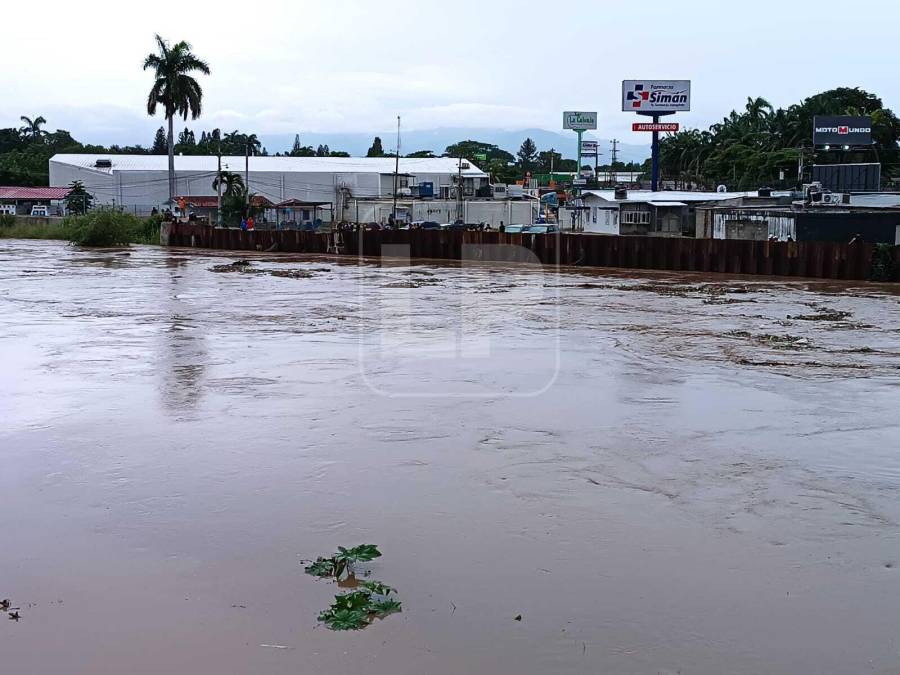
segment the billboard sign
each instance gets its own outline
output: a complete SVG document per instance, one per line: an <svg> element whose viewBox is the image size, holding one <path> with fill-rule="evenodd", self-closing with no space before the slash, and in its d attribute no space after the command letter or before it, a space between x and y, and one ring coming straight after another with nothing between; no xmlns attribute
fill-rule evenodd
<svg viewBox="0 0 900 675"><path fill-rule="evenodd" d="M689 111L691 102L691 80L624 80L622 87L622 99L623 111L641 113L668 113Z"/></svg>
<svg viewBox="0 0 900 675"><path fill-rule="evenodd" d="M814 116L814 128L813 141L815 145L848 145L853 146L872 145L872 118L867 116Z"/></svg>
<svg viewBox="0 0 900 675"><path fill-rule="evenodd" d="M680 127L679 123L632 123L632 130L636 132L678 132Z"/></svg>
<svg viewBox="0 0 900 675"><path fill-rule="evenodd" d="M581 146L581 154L587 156L592 156L597 154L598 150L598 145L597 141L589 141L582 141Z"/></svg>
<svg viewBox="0 0 900 675"><path fill-rule="evenodd" d="M564 113L563 128L576 131L593 130L597 130L597 112L566 111Z"/></svg>

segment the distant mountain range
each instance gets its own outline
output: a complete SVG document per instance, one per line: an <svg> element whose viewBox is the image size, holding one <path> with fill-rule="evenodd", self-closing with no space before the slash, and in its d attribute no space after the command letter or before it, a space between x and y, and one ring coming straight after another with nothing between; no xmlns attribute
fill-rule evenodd
<svg viewBox="0 0 900 675"><path fill-rule="evenodd" d="M541 129L501 130L485 128L440 128L428 130L414 130L401 132L401 154L405 155L418 150L431 150L437 155L442 154L446 147L462 140L473 140L494 144L515 155L525 138L531 138L536 144L539 151L554 149L565 157L575 159L577 147L575 132L562 133ZM316 147L327 144L331 150L343 150L354 156L365 156L376 134L381 137L384 150L392 153L396 142L396 132L375 133L328 133L300 132L301 144ZM270 154L289 151L294 141L294 134L260 134L259 138ZM642 162L650 156L650 146L618 143L618 160L625 162ZM610 157L610 141L585 133L585 140L598 140L601 154L600 163L608 162Z"/></svg>

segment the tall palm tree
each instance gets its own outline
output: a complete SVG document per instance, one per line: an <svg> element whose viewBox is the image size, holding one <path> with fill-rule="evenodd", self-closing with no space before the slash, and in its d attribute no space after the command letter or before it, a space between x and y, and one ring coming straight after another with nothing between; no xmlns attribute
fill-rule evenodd
<svg viewBox="0 0 900 675"><path fill-rule="evenodd" d="M246 144L250 155L258 155L262 147L260 141L255 133L252 133L246 136Z"/></svg>
<svg viewBox="0 0 900 675"><path fill-rule="evenodd" d="M143 70L153 69L154 73L154 83L149 93L147 103L147 111L150 116L156 115L157 106L161 106L168 124L167 140L168 148L169 200L173 201L175 193L174 148L174 117L177 113L186 121L190 113L192 119L197 119L201 115L202 89L196 79L189 74L196 71L208 75L210 70L206 62L192 54L190 44L184 41L171 45L157 34L155 38L157 43L158 53L148 55L143 64Z"/></svg>
<svg viewBox="0 0 900 675"><path fill-rule="evenodd" d="M237 173L226 171L222 171L214 180L212 184L212 189L217 190L221 183L223 190L223 196L228 197L243 194L245 190L244 182L241 176Z"/></svg>
<svg viewBox="0 0 900 675"><path fill-rule="evenodd" d="M24 125L19 131L24 138L29 138L32 140L36 140L47 133L40 128L48 121L42 116L37 116L36 118L32 119L26 116L21 116L20 118Z"/></svg>

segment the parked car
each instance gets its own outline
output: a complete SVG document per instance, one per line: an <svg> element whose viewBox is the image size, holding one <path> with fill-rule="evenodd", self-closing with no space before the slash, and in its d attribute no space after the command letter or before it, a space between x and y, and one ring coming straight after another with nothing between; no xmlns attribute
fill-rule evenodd
<svg viewBox="0 0 900 675"><path fill-rule="evenodd" d="M512 224L505 226L505 232L509 234L518 234L522 233L527 226L523 224Z"/></svg>
<svg viewBox="0 0 900 675"><path fill-rule="evenodd" d="M435 221L415 221L411 223L410 229L417 229L432 230L441 228L441 224Z"/></svg>
<svg viewBox="0 0 900 675"><path fill-rule="evenodd" d="M525 227L522 231L523 233L530 234L543 234L558 233L559 229L557 225L553 224L535 224Z"/></svg>

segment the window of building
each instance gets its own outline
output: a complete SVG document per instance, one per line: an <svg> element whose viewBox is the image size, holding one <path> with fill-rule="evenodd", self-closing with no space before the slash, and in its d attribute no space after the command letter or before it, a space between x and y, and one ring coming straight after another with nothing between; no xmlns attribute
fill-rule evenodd
<svg viewBox="0 0 900 675"><path fill-rule="evenodd" d="M624 210L621 215L621 220L622 224L635 225L649 225L651 221L651 215L649 211Z"/></svg>

